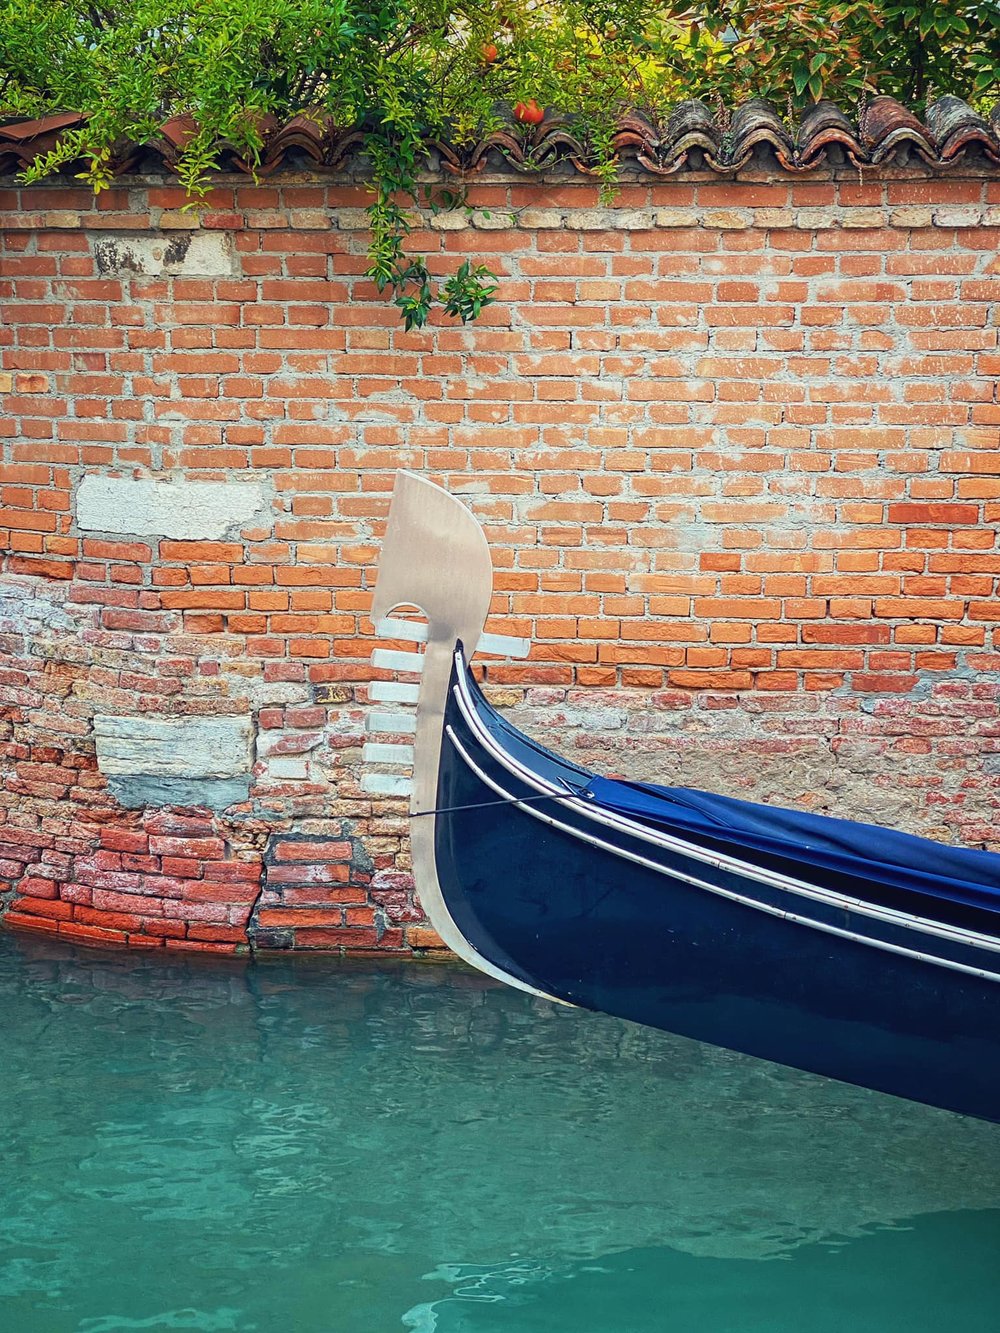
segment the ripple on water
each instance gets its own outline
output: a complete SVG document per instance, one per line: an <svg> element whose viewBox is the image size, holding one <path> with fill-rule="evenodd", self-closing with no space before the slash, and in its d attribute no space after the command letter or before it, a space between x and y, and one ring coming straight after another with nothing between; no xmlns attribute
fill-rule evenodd
<svg viewBox="0 0 1000 1333"><path fill-rule="evenodd" d="M0 1325L22 1333L112 1333L128 1329L238 1330L242 1333L365 1333L409 1329L422 1333L643 1333L650 1328L719 1333L816 1333L835 1328L936 1330L944 1311L954 1327L992 1329L1000 1286L1000 1129L502 989L456 966L296 959L249 964L89 954L0 935L0 993L5 1015L0 1121L5 1127L0 1234Z"/></svg>

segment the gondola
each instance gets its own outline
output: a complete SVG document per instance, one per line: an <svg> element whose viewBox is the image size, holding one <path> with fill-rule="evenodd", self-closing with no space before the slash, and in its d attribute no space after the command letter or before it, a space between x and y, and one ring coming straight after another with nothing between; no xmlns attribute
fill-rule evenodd
<svg viewBox="0 0 1000 1333"><path fill-rule="evenodd" d="M801 1069L985 1119L1000 1118L1000 855L941 844L888 829L691 790L599 776L558 755L512 727L487 701L468 668L476 650L503 654L510 646L483 632L492 594L492 565L484 534L466 506L427 480L403 471L396 478L372 610L381 634L416 645L417 652L376 650L375 664L420 673L419 685L372 684L374 699L417 702L415 723L380 715L376 730L414 730L411 825L414 871L419 898L435 930L456 954L495 978L549 999L603 1012ZM375 762L410 756L402 745L375 743L367 754ZM400 606L421 612L421 620L405 618Z"/></svg>

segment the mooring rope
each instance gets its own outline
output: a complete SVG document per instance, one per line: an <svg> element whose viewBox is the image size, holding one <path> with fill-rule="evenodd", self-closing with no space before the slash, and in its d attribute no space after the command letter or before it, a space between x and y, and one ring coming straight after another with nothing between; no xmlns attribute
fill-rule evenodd
<svg viewBox="0 0 1000 1333"><path fill-rule="evenodd" d="M515 804L522 804L552 800L567 800L583 794L570 791L563 793L553 793L530 797L508 797L497 800L443 807L410 813L411 818L423 817L453 813L496 806Z"/></svg>

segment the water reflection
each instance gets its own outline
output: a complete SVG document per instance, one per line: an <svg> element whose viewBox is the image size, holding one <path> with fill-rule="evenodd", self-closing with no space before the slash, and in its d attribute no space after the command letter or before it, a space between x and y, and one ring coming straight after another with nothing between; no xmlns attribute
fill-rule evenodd
<svg viewBox="0 0 1000 1333"><path fill-rule="evenodd" d="M257 965L91 954L0 936L0 992L4 1009L0 1122L7 1127L0 1229L0 1306L23 1333L96 1333L129 1328L341 1331L534 1329L508 1320L516 1307L540 1329L640 1333L639 1305L618 1324L585 1322L602 1299L646 1301L654 1273L668 1274L676 1292L789 1269L760 1259L794 1259L795 1272L900 1241L905 1256L923 1248L905 1239L950 1222L967 1235L966 1257L987 1234L994 1245L1000 1195L1000 1128L829 1082L614 1020L551 1006L453 966L284 959ZM556 1290L567 1311L589 1291L572 1324L548 1303Z"/></svg>

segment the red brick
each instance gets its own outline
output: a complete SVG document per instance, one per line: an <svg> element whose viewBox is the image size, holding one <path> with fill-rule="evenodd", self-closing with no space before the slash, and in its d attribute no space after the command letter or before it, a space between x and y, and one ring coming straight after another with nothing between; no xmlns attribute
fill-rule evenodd
<svg viewBox="0 0 1000 1333"><path fill-rule="evenodd" d="M897 693L909 693L917 684L920 677L913 675L868 672L870 673L855 672L852 678L852 687L856 690L862 692Z"/></svg>
<svg viewBox="0 0 1000 1333"><path fill-rule="evenodd" d="M113 871L103 871L86 864L82 858L78 858L74 867L74 878L88 887L126 893L140 891L141 877L137 873Z"/></svg>
<svg viewBox="0 0 1000 1333"><path fill-rule="evenodd" d="M103 928L71 922L60 922L58 932L60 938L66 938L70 940L94 946L112 947L123 946L127 943L127 936L125 932L120 930Z"/></svg>
<svg viewBox="0 0 1000 1333"><path fill-rule="evenodd" d="M222 562L231 564L242 563L244 554L242 544L232 542L185 541L162 540L159 545L160 559L165 562L178 561L185 563Z"/></svg>
<svg viewBox="0 0 1000 1333"><path fill-rule="evenodd" d="M147 917L142 919L142 930L145 934L156 937L185 938L187 927L183 921Z"/></svg>
<svg viewBox="0 0 1000 1333"><path fill-rule="evenodd" d="M314 907L329 904L360 904L366 900L367 892L366 888L359 885L336 888L313 887L309 888L286 888L282 890L282 902L288 906L303 904ZM386 898L380 894L379 901L384 902Z"/></svg>
<svg viewBox="0 0 1000 1333"><path fill-rule="evenodd" d="M101 830L100 837L102 847L119 851L140 854L145 854L148 850L148 836L142 832L107 828Z"/></svg>
<svg viewBox="0 0 1000 1333"><path fill-rule="evenodd" d="M228 861L220 863L213 862L208 868L211 878L216 881L230 883L246 883L259 884L262 868L259 858L251 861Z"/></svg>
<svg viewBox="0 0 1000 1333"><path fill-rule="evenodd" d="M215 837L177 837L162 835L152 835L149 840L149 850L151 854L156 855L204 860L221 860L225 854L225 845L222 839Z"/></svg>
<svg viewBox="0 0 1000 1333"><path fill-rule="evenodd" d="M939 599L915 598L876 598L874 612L877 617L915 619L927 618L937 620L961 620L966 610L962 602Z"/></svg>
<svg viewBox="0 0 1000 1333"><path fill-rule="evenodd" d="M54 880L25 876L18 885L18 892L20 896L29 898L54 899L58 897L58 888Z"/></svg>
<svg viewBox="0 0 1000 1333"><path fill-rule="evenodd" d="M113 542L101 539L84 538L82 545L83 556L97 559L131 561L139 563L148 563L152 557L152 549L148 544L137 542Z"/></svg>
<svg viewBox="0 0 1000 1333"><path fill-rule="evenodd" d="M186 877L149 874L143 874L141 878L141 887L139 892L159 898L179 898L183 892L188 881Z"/></svg>
<svg viewBox="0 0 1000 1333"><path fill-rule="evenodd" d="M296 864L280 866L275 864L267 869L267 881L269 885L321 885L347 881L350 876L350 864Z"/></svg>
<svg viewBox="0 0 1000 1333"><path fill-rule="evenodd" d="M981 520L978 506L942 503L915 504L911 503L889 504L888 511L889 522L903 525L918 524L942 524L951 526L963 524L976 524Z"/></svg>
<svg viewBox="0 0 1000 1333"><path fill-rule="evenodd" d="M208 901L234 904L239 903L253 903L259 895L258 884L251 882L229 882L209 880L198 881L192 880L184 887L181 897L187 901Z"/></svg>
<svg viewBox="0 0 1000 1333"><path fill-rule="evenodd" d="M139 931L142 927L142 918L137 914L101 911L81 906L74 908L74 921L86 925L97 926L109 929L128 931Z"/></svg>
<svg viewBox="0 0 1000 1333"><path fill-rule="evenodd" d="M376 948L378 944L377 934L374 928L340 927L339 928L297 929L295 933L296 947L328 949L354 949L367 950Z"/></svg>
<svg viewBox="0 0 1000 1333"><path fill-rule="evenodd" d="M304 861L308 862L341 861L349 860L352 855L351 843L341 840L321 840L296 842L283 840L276 843L275 854L277 859L283 861Z"/></svg>
<svg viewBox="0 0 1000 1333"><path fill-rule="evenodd" d="M169 857L162 857L160 868L165 876L176 878L196 878L200 876L202 868L200 860L191 858ZM213 873L218 873L219 867L216 863L213 867Z"/></svg>
<svg viewBox="0 0 1000 1333"><path fill-rule="evenodd" d="M191 924L187 930L187 939L193 941L208 941L228 943L230 942L239 943L245 942L247 938L245 928L232 926Z"/></svg>
<svg viewBox="0 0 1000 1333"><path fill-rule="evenodd" d="M224 954L235 954L238 948L238 944L218 941L207 942L188 939L173 939L169 938L164 941L167 951L183 951Z"/></svg>
<svg viewBox="0 0 1000 1333"><path fill-rule="evenodd" d="M406 931L406 939L410 946L417 949L445 949L446 945L437 933L429 927L410 925Z"/></svg>
<svg viewBox="0 0 1000 1333"><path fill-rule="evenodd" d="M94 888L91 899L93 907L102 911L133 913L158 916L162 914L162 899L136 894L123 894Z"/></svg>
<svg viewBox="0 0 1000 1333"><path fill-rule="evenodd" d="M73 562L15 556L10 559L9 568L12 573L61 580L67 580L73 578L74 568Z"/></svg>
<svg viewBox="0 0 1000 1333"><path fill-rule="evenodd" d="M74 908L73 904L59 900L43 899L31 896L18 896L14 901L11 910L15 912L54 919L67 920L73 916Z"/></svg>
<svg viewBox="0 0 1000 1333"><path fill-rule="evenodd" d="M329 926L340 927L343 921L343 914L341 908L325 909L311 909L299 907L262 909L257 915L262 926L287 926L298 927Z"/></svg>
<svg viewBox="0 0 1000 1333"><path fill-rule="evenodd" d="M8 909L3 918L3 924L5 928L16 930L28 930L45 931L54 933L58 930L60 922L55 919L40 917L32 914L19 912L13 909Z"/></svg>

